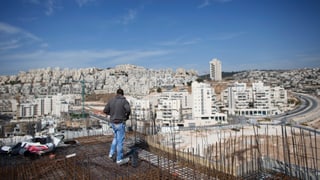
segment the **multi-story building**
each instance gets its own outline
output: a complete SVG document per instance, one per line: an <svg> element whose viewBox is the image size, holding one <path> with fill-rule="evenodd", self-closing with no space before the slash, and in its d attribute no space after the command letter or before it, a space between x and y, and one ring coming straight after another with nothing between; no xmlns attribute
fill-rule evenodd
<svg viewBox="0 0 320 180"><path fill-rule="evenodd" d="M135 99L130 100L128 99L130 101L132 112L131 116L135 116L133 118L137 120L143 121L152 119L151 118L151 105L149 100Z"/></svg>
<svg viewBox="0 0 320 180"><path fill-rule="evenodd" d="M68 112L69 110L69 105L66 100L65 101L63 97L60 93L59 95L41 97L33 99L28 99L27 101L23 102L18 105L18 117L19 119L26 118L30 118L46 116L51 116L60 117L62 112Z"/></svg>
<svg viewBox="0 0 320 180"><path fill-rule="evenodd" d="M221 61L215 58L216 59L212 59L209 64L210 64L210 76L211 80L217 81L221 81L222 79L222 70Z"/></svg>
<svg viewBox="0 0 320 180"><path fill-rule="evenodd" d="M286 109L287 103L287 93L285 89L280 87L274 87L266 86L261 82L252 83L252 87L247 87L247 83L239 83L237 82L232 85L223 91L221 99L223 104L227 107L228 113L232 115L251 116L262 116L274 115L278 114L282 112Z"/></svg>
<svg viewBox="0 0 320 180"><path fill-rule="evenodd" d="M24 103L20 103L17 114L18 118L32 118L36 116L37 116L37 104L33 102L22 102Z"/></svg>
<svg viewBox="0 0 320 180"><path fill-rule="evenodd" d="M184 119L188 119L188 117L191 118L192 111L192 102L191 95L188 91L184 90L179 90L181 91L166 91L162 93L161 94L157 99L157 110L156 108L157 116L157 122L159 122L161 126L169 126L181 124Z"/></svg>
<svg viewBox="0 0 320 180"><path fill-rule="evenodd" d="M181 104L181 100L175 99L176 100L170 99L172 100L161 100L159 104L158 105L157 113L158 121L160 121L162 127L163 126L176 126L178 122L179 122L182 120L181 116L182 112L181 111L182 109Z"/></svg>
<svg viewBox="0 0 320 180"><path fill-rule="evenodd" d="M51 115L51 114L53 107L52 98L46 97L42 98L37 98L34 100L37 105L36 112L37 110L36 115L44 116L47 115Z"/></svg>
<svg viewBox="0 0 320 180"><path fill-rule="evenodd" d="M283 112L287 110L288 98L287 91L282 87L272 87L270 91L270 96L271 100L270 102L272 106L277 108L280 111L278 112Z"/></svg>
<svg viewBox="0 0 320 180"><path fill-rule="evenodd" d="M216 95L214 91L214 90L210 85L210 84L194 82L192 84L192 97L193 101L192 114L192 118L194 122L188 121L189 125L187 126L191 126L196 125L194 126L211 125L221 123L227 123L227 115L222 113L220 113L218 106L217 108ZM194 123L195 124L190 124L190 123Z"/></svg>
<svg viewBox="0 0 320 180"><path fill-rule="evenodd" d="M67 96L65 97L60 94L57 95L53 96L52 97L52 110L51 114L56 117L60 117L62 113L67 113L69 110L69 104L66 99L70 97Z"/></svg>

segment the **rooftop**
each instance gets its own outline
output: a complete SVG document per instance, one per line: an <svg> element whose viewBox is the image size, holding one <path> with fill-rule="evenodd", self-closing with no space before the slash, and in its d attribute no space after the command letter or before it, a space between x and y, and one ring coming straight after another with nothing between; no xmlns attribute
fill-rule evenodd
<svg viewBox="0 0 320 180"><path fill-rule="evenodd" d="M115 179L188 179L192 180L197 179L239 179L239 177L235 177L230 174L214 169L213 165L205 166L200 165L202 160L198 160L196 156L196 152L191 152L187 154L188 157L181 157L177 156L177 152L155 147L147 144L145 140L147 138L141 134L132 132L128 132L126 138L124 151L129 152L134 149L138 152L138 159L136 164L131 161L126 165L118 166L112 159L108 158L108 153L113 136L109 135L88 136L64 141L64 145L59 147L52 153L45 154L41 156L25 156L21 155L13 156L9 156L6 154L0 154L0 173L1 179L38 179L91 179L106 179L110 180ZM289 179L286 175L282 174L270 173L266 176L263 172L254 172L250 175L243 178L248 179L258 179L263 176L263 179Z"/></svg>
<svg viewBox="0 0 320 180"><path fill-rule="evenodd" d="M69 145L56 148L55 152L36 157L34 156L27 157L20 155L14 156L10 156L2 154L0 163L1 167L0 174L2 178L7 179L84 179L150 179L147 177L159 176L169 178L171 179L172 175L163 171L147 162L148 161L139 160L137 166L133 166L130 162L119 167L113 160L108 158L108 151L113 137L109 135L107 136L94 136L78 138L73 141L69 141ZM136 147L140 147L139 151L142 151L142 148L147 148L147 145L141 143ZM128 134L129 143L134 139L132 134Z"/></svg>

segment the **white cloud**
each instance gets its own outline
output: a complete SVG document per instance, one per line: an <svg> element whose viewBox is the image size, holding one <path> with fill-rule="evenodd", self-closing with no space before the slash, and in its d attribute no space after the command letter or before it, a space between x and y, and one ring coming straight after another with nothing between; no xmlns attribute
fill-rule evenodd
<svg viewBox="0 0 320 180"><path fill-rule="evenodd" d="M0 41L1 39L0 47L0 51L8 50L13 49L17 49L15 48L21 47L25 44L28 44L34 42L38 42L42 41L40 38L35 35L24 30L6 23L0 22Z"/></svg>
<svg viewBox="0 0 320 180"><path fill-rule="evenodd" d="M0 33L3 33L14 34L21 31L19 28L15 27L5 23L0 22Z"/></svg>
<svg viewBox="0 0 320 180"><path fill-rule="evenodd" d="M1 36L13 35L18 36L16 35L24 36L30 39L38 41L40 41L42 40L38 37L24 30L19 28L6 23L0 22L0 32Z"/></svg>
<svg viewBox="0 0 320 180"><path fill-rule="evenodd" d="M21 45L18 40L14 39L11 39L13 40L2 42L0 42L0 53L1 51L5 51L7 50L19 48Z"/></svg>

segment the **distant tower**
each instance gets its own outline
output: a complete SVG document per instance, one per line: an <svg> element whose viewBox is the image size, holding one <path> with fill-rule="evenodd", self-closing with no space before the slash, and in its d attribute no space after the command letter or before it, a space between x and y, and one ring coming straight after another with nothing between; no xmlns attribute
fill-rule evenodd
<svg viewBox="0 0 320 180"><path fill-rule="evenodd" d="M211 80L217 81L221 81L222 79L222 72L221 61L215 58L216 59L212 59L210 62L210 76Z"/></svg>

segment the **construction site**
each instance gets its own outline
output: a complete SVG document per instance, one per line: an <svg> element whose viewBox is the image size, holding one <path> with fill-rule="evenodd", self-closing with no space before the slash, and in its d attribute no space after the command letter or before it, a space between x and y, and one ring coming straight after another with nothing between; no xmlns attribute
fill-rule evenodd
<svg viewBox="0 0 320 180"><path fill-rule="evenodd" d="M246 133L247 129L213 129L207 128L188 130L180 130L165 134L148 135L144 133L133 131L127 131L124 150L128 154L136 154L135 158L131 155L131 161L119 167L112 159L108 158L108 152L113 138L112 134L94 134L74 138L66 137L64 141L65 146L60 146L53 152L39 156L30 156L1 154L0 167L0 179L38 179L145 179L184 179L188 180L201 179L320 179L320 150L319 131L298 127L287 126L283 125L275 127L267 125L246 127L254 134ZM210 136L216 132L220 135L215 140ZM183 145L187 142L190 146ZM196 138L188 140L189 137Z"/></svg>

